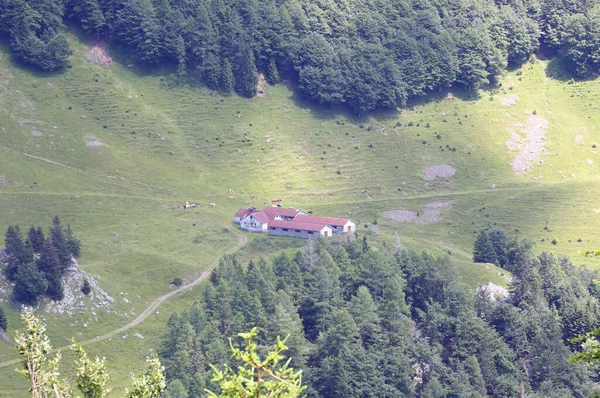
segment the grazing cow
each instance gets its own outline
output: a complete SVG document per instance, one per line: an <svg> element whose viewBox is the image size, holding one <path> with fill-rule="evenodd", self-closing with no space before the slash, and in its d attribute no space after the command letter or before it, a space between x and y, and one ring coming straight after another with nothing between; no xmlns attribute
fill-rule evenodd
<svg viewBox="0 0 600 398"><path fill-rule="evenodd" d="M255 199L255 195L251 194L253 195L250 195L251 199Z"/></svg>
<svg viewBox="0 0 600 398"><path fill-rule="evenodd" d="M244 194L246 192L243 190L241 190L241 194Z"/></svg>
<svg viewBox="0 0 600 398"><path fill-rule="evenodd" d="M264 205L268 205L268 201L264 201L263 203Z"/></svg>
<svg viewBox="0 0 600 398"><path fill-rule="evenodd" d="M271 203L279 203L283 201L280 199L273 199L272 198Z"/></svg>
<svg viewBox="0 0 600 398"><path fill-rule="evenodd" d="M228 196L228 200L232 201L233 200L236 198L233 196Z"/></svg>
<svg viewBox="0 0 600 398"><path fill-rule="evenodd" d="M216 206L216 204L214 203L209 203L209 205L211 208L215 208Z"/></svg>
<svg viewBox="0 0 600 398"><path fill-rule="evenodd" d="M245 201L245 203L248 207L251 203L250 201Z"/></svg>
<svg viewBox="0 0 600 398"><path fill-rule="evenodd" d="M290 189L291 187L290 183L289 185L288 183L286 186L287 189Z"/></svg>
<svg viewBox="0 0 600 398"><path fill-rule="evenodd" d="M197 204L190 204L189 202L185 202L184 206L182 207L185 209L192 208L196 208L197 206Z"/></svg>
<svg viewBox="0 0 600 398"><path fill-rule="evenodd" d="M233 189L229 188L228 191L228 193L233 193Z"/></svg>

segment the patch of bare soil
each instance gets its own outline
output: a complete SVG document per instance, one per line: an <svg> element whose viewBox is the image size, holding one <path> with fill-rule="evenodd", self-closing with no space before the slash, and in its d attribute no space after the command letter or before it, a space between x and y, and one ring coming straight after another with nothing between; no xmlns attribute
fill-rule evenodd
<svg viewBox="0 0 600 398"><path fill-rule="evenodd" d="M429 203L423 206L423 207L428 208L445 208L450 206L455 203L453 202L455 201L449 201L447 202L435 202Z"/></svg>
<svg viewBox="0 0 600 398"><path fill-rule="evenodd" d="M511 150L519 152L511 164L514 172L520 174L527 174L532 165L540 159L541 155L545 150L545 146L543 142L545 138L545 132L549 124L546 119L531 114L527 119L526 124L515 124L513 129L508 129L511 136L506 142L507 147Z"/></svg>
<svg viewBox="0 0 600 398"><path fill-rule="evenodd" d="M32 130L31 133L34 136L39 137L43 135L43 133L39 131L35 130Z"/></svg>
<svg viewBox="0 0 600 398"><path fill-rule="evenodd" d="M108 52L107 48L95 45L89 48L89 49L85 56L88 61L96 63L101 65L106 68L114 61L109 55L108 57Z"/></svg>
<svg viewBox="0 0 600 398"><path fill-rule="evenodd" d="M99 141L89 141L88 143L87 141L87 146L91 148L97 148L107 146L107 145Z"/></svg>
<svg viewBox="0 0 600 398"><path fill-rule="evenodd" d="M36 124L41 122L39 121L24 119L20 119L22 120L18 120L19 125L20 125L22 128L25 124L30 123Z"/></svg>
<svg viewBox="0 0 600 398"><path fill-rule="evenodd" d="M519 99L519 97L515 95L508 95L500 98L500 101L502 105L509 106L515 104Z"/></svg>
<svg viewBox="0 0 600 398"><path fill-rule="evenodd" d="M574 128L576 133L578 133L575 138L575 142L579 144L584 144L585 139L588 133L588 131L587 127L583 127L580 129L578 125L574 123Z"/></svg>
<svg viewBox="0 0 600 398"><path fill-rule="evenodd" d="M383 216L394 221L401 223L412 223L420 225L424 225L436 223L444 219L443 218L439 209L427 209L421 212L409 210L389 210L383 212Z"/></svg>
<svg viewBox="0 0 600 398"><path fill-rule="evenodd" d="M259 73L258 75L257 90L257 95L258 97L262 97L264 94L264 86L266 85L266 81L265 77L263 73Z"/></svg>
<svg viewBox="0 0 600 398"><path fill-rule="evenodd" d="M450 178L455 175L456 169L450 166L445 164L440 164L442 165L437 165L431 166L423 170L423 178L427 181L431 181L438 178Z"/></svg>

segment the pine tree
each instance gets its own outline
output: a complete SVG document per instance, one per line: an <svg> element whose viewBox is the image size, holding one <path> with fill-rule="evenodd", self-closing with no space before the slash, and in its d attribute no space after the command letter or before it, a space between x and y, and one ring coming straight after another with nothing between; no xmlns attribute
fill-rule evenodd
<svg viewBox="0 0 600 398"><path fill-rule="evenodd" d="M269 61L267 73L267 79L270 84L275 84L279 82L279 75L276 63L274 59L275 58L270 58Z"/></svg>
<svg viewBox="0 0 600 398"><path fill-rule="evenodd" d="M51 279L62 276L62 268L59 261L55 248L50 239L50 237L44 241L42 249L39 257L37 261L37 267L39 271L43 272L47 279Z"/></svg>
<svg viewBox="0 0 600 398"><path fill-rule="evenodd" d="M177 38L176 47L177 59L178 63L177 70L177 75L179 79L183 79L187 73L187 68L186 47L185 42L182 36L180 34Z"/></svg>
<svg viewBox="0 0 600 398"><path fill-rule="evenodd" d="M42 228L40 227L35 228L33 225L28 232L28 241L32 250L36 253L40 253L45 240Z"/></svg>
<svg viewBox="0 0 600 398"><path fill-rule="evenodd" d="M5 270L5 276L11 281L13 282L19 266L31 262L33 259L33 255L23 242L22 234L18 225L12 225L8 227L6 234L5 247L8 258L7 262L8 264Z"/></svg>
<svg viewBox="0 0 600 398"><path fill-rule="evenodd" d="M250 98L255 96L257 92L258 77L253 54L252 49L248 46L246 49L242 49L238 55L236 62L237 69L236 69L234 77L234 87L236 92L241 96Z"/></svg>
<svg viewBox="0 0 600 398"><path fill-rule="evenodd" d="M473 261L479 263L487 263L498 264L498 260L492 244L488 237L487 233L483 230L481 230L474 244L473 253Z"/></svg>
<svg viewBox="0 0 600 398"><path fill-rule="evenodd" d="M208 88L215 90L220 89L221 75L222 71L221 69L222 65L218 57L212 52L208 52L204 59L202 76L204 81Z"/></svg>
<svg viewBox="0 0 600 398"><path fill-rule="evenodd" d="M222 60L221 67L219 82L219 91L224 95L230 95L233 90L233 73L231 65L228 59L226 58Z"/></svg>
<svg viewBox="0 0 600 398"><path fill-rule="evenodd" d="M56 215L53 220L53 224L50 230L49 236L58 258L61 269L61 272L67 269L71 262L71 255L64 232L59 219Z"/></svg>
<svg viewBox="0 0 600 398"><path fill-rule="evenodd" d="M73 234L71 230L70 224L68 224L66 232L67 245L69 253L75 258L79 258L81 254L81 245L79 240L73 236Z"/></svg>
<svg viewBox="0 0 600 398"><path fill-rule="evenodd" d="M63 283L61 277L54 276L56 277L47 278L47 282L48 286L46 292L47 296L51 299L55 301L61 301L64 297L64 288Z"/></svg>
<svg viewBox="0 0 600 398"><path fill-rule="evenodd" d="M43 273L38 270L36 265L33 261L19 266L14 278L13 297L19 302L29 304L34 304L37 302L37 298L45 293L48 287L48 283Z"/></svg>
<svg viewBox="0 0 600 398"><path fill-rule="evenodd" d="M6 316L2 307L0 307L0 329L6 331L8 326L8 322Z"/></svg>

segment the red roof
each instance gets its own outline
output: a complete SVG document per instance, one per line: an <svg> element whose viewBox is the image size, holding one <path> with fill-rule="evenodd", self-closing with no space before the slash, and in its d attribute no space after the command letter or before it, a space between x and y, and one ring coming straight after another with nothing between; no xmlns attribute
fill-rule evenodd
<svg viewBox="0 0 600 398"><path fill-rule="evenodd" d="M322 217L318 216L306 215L299 215L294 218L294 222L295 221L306 223L325 224L337 227L341 227L347 224L351 220L340 218Z"/></svg>
<svg viewBox="0 0 600 398"><path fill-rule="evenodd" d="M268 207L263 208L263 212L267 214L270 220L271 220L275 219L276 215L280 215L286 217L294 217L301 211L294 209L290 208Z"/></svg>
<svg viewBox="0 0 600 398"><path fill-rule="evenodd" d="M289 229L293 229L305 231L319 232L328 225L324 224L319 224L313 223L299 222L294 220L290 221L282 220L274 220L270 222L269 227L285 228Z"/></svg>
<svg viewBox="0 0 600 398"><path fill-rule="evenodd" d="M250 208L246 209L242 208L235 213L234 217L243 217L248 215L252 213L256 209Z"/></svg>
<svg viewBox="0 0 600 398"><path fill-rule="evenodd" d="M270 220L268 216L264 211L259 211L261 212L255 212L250 215L255 218L260 222L263 224L269 223Z"/></svg>

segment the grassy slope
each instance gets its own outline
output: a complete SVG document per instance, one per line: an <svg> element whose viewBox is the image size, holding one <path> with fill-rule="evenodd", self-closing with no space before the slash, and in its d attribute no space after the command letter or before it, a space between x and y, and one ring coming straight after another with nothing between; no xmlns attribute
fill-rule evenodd
<svg viewBox="0 0 600 398"><path fill-rule="evenodd" d="M457 99L432 98L400 112L383 112L357 119L340 110L308 106L283 86L267 87L265 97L248 100L236 97L224 99L198 87L169 87L165 74L143 72L116 62L108 70L84 60L85 45L72 38L76 52L72 58L73 68L56 75L41 75L14 66L4 46L0 52L0 189L0 231L12 224L47 226L55 214L70 223L83 243L82 269L102 277L101 286L116 299L125 291L132 304L118 302L119 316L102 315L87 328L81 326L90 315L77 313L73 318L46 316L54 345L63 345L74 335L79 341L118 328L169 288L168 283L176 276L194 277L238 240L223 227L231 224L231 214L255 193L255 205L279 196L287 205L355 219L365 234L364 224L377 220L378 232L368 232L393 245L398 239L406 246L450 255L464 280L473 285L489 281L506 284L497 268L470 262L473 234L481 228L496 227L534 239L537 250L551 250L569 255L576 261L598 266L598 260L580 258L579 249L600 249L595 199L600 189L597 179L597 151L591 143L600 140L598 128L598 81L569 84L547 78L543 61L506 75L503 86L515 86L505 94L475 98L456 91ZM117 338L88 346L90 352L109 356L115 387L121 392L130 370L140 368L149 348L155 346L169 313L188 305L202 288L198 288L162 305L158 313L127 333L147 336L144 340ZM507 149L508 129L525 123L532 110L549 121L543 157L526 176L516 175L509 164L516 154ZM393 209L422 210L425 203L455 201L442 211L443 221L429 225L399 224L380 216L383 211ZM13 366L0 368L0 396L14 396L25 387ZM457 168L455 178L424 183L423 168L444 163ZM0 343L0 362L16 357L12 349ZM187 213L177 208L186 200L204 205ZM500 101L506 95L518 95L518 101L509 107ZM13 329L20 324L15 309L7 311ZM230 202L226 199L228 187L235 190L236 199ZM88 148L89 141L101 141L106 147ZM208 209L208 202L217 202L217 209ZM44 133L41 137L32 136L32 129Z"/></svg>

